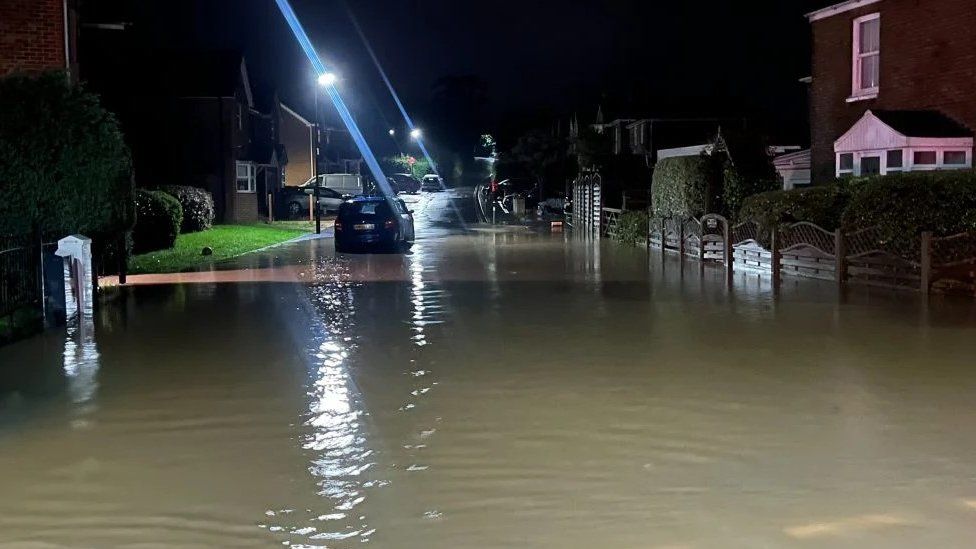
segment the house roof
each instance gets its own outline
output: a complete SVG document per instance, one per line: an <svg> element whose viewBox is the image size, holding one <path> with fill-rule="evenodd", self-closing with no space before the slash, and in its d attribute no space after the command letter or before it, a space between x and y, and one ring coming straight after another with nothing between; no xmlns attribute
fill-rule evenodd
<svg viewBox="0 0 976 549"><path fill-rule="evenodd" d="M938 111L932 110L871 110L873 114L884 123L899 133L907 137L970 137L974 135L972 131Z"/></svg>
<svg viewBox="0 0 976 549"><path fill-rule="evenodd" d="M788 168L797 169L810 168L811 164L811 152L809 148L776 156L773 160L773 164L778 168Z"/></svg>
<svg viewBox="0 0 976 549"><path fill-rule="evenodd" d="M171 52L143 64L150 77L143 82L151 82L157 91L167 95L179 97L229 97L235 94L238 84L243 81L249 105L254 106L244 58L239 52L229 51Z"/></svg>
<svg viewBox="0 0 976 549"><path fill-rule="evenodd" d="M973 135L971 131L936 111L880 111L867 110L861 118L845 133L834 142L834 152L839 153L843 152L874 151L910 147L972 147Z"/></svg>
<svg viewBox="0 0 976 549"><path fill-rule="evenodd" d="M812 22L862 7L880 2L882 0L847 0L843 2L836 3L820 9L807 13L806 17L808 21Z"/></svg>

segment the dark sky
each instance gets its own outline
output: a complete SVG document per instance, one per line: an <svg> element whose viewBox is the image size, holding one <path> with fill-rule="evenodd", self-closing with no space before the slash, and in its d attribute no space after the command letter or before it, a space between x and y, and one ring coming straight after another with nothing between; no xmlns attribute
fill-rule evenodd
<svg viewBox="0 0 976 549"><path fill-rule="evenodd" d="M809 28L802 14L825 3L812 0L700 0L696 1L614 0L561 1L541 0L349 0L292 0L294 8L319 51L343 78L340 88L356 116L371 134L398 123L399 116L349 18L350 6L409 110L422 121L431 114L431 84L440 76L474 74L488 83L487 129L513 135L520 129L578 112L582 122L590 122L599 103L609 118L675 114L690 115L732 114L756 116L782 132L803 135L806 89L796 81L809 71ZM154 48L232 48L245 53L253 81L274 85L285 102L307 112L315 89L313 72L272 0L130 0L121 2L142 42ZM113 0L90 0L92 19L98 19L97 8Z"/></svg>

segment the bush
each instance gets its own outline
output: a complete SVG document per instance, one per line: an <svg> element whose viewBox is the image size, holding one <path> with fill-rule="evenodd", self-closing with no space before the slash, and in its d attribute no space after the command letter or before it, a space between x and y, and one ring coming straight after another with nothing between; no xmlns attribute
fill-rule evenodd
<svg viewBox="0 0 976 549"><path fill-rule="evenodd" d="M966 231L976 231L976 171L941 171L937 172L914 172L862 178L856 182L858 187L842 217L844 230L849 231L876 226L880 229L882 241L888 251L911 258L918 258L920 251L919 236L922 231L931 231L938 237Z"/></svg>
<svg viewBox="0 0 976 549"><path fill-rule="evenodd" d="M782 184L774 178L751 177L744 175L728 162L723 169L722 204L722 214L734 221L737 217L745 202L750 197L762 193L772 192L782 188Z"/></svg>
<svg viewBox="0 0 976 549"><path fill-rule="evenodd" d="M168 249L174 246L176 238L179 234L183 216L182 209L178 200L165 192L138 189L135 194L136 209L137 213L133 236L134 244L134 253L139 254L162 249Z"/></svg>
<svg viewBox="0 0 976 549"><path fill-rule="evenodd" d="M652 179L652 209L654 217L699 217L705 214L717 211L721 198L721 177L720 166L715 158L705 155L698 156L665 158L658 161L655 167Z"/></svg>
<svg viewBox="0 0 976 549"><path fill-rule="evenodd" d="M739 221L755 221L765 230L776 226L803 221L811 222L828 230L833 230L840 226L842 214L850 198L850 193L845 185L835 183L831 184L801 189L765 192L748 197L744 200L738 216Z"/></svg>
<svg viewBox="0 0 976 549"><path fill-rule="evenodd" d="M645 242L647 238L649 217L647 211L641 210L639 211L626 211L620 214L617 220L616 231L614 237L616 241L629 244L634 244Z"/></svg>
<svg viewBox="0 0 976 549"><path fill-rule="evenodd" d="M99 237L116 238L133 225L134 215L129 154L114 116L101 107L97 96L85 91L82 86L69 86L63 73L49 73L39 77L11 76L0 79L0 137L0 234L24 234L36 227L48 238L59 238L72 233L86 234L98 242Z"/></svg>
<svg viewBox="0 0 976 549"><path fill-rule="evenodd" d="M183 214L183 219L181 227L181 233L188 233L206 230L212 227L214 219L214 202L211 193L198 187L173 185L163 187L159 189L179 200Z"/></svg>

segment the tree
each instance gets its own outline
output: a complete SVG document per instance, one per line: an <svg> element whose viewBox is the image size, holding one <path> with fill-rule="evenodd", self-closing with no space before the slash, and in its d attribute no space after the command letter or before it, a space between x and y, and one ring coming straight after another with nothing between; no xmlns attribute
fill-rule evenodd
<svg viewBox="0 0 976 549"><path fill-rule="evenodd" d="M83 233L90 236L117 235L131 228L135 217L129 152L124 142L114 115L102 108L97 97L80 86L71 86L63 73L50 73L37 77L17 75L0 79L0 138L0 234L22 234L37 228L49 237L59 237L72 233Z"/></svg>
<svg viewBox="0 0 976 549"><path fill-rule="evenodd" d="M383 160L386 166L397 173L408 173L416 179L422 179L424 175L434 173L429 163L426 159L418 159L412 156L404 154L400 154L392 157L388 157Z"/></svg>
<svg viewBox="0 0 976 549"><path fill-rule="evenodd" d="M540 198L544 193L546 180L562 179L569 174L568 158L568 144L566 140L542 131L534 130L520 137L507 156L508 162L534 179L540 191Z"/></svg>

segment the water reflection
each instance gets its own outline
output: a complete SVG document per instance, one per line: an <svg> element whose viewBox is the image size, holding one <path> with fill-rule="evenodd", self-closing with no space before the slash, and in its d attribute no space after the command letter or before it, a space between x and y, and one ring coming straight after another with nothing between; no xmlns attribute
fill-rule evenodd
<svg viewBox="0 0 976 549"><path fill-rule="evenodd" d="M98 387L99 353L95 338L94 311L91 289L86 283L79 286L65 283L66 321L67 325L64 344L63 359L63 367L71 400L77 406L76 413L80 416L88 415L95 410L95 397ZM76 427L88 427L88 422L77 418L72 424ZM70 275L69 262L65 261L64 271L66 278ZM91 276L90 268L86 274L86 279Z"/></svg>

